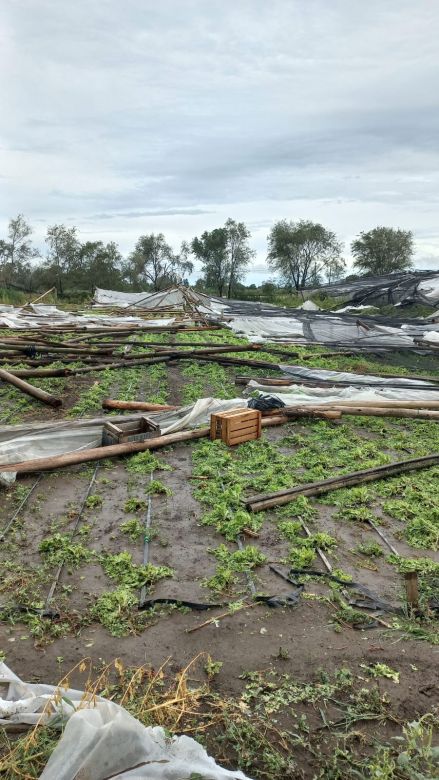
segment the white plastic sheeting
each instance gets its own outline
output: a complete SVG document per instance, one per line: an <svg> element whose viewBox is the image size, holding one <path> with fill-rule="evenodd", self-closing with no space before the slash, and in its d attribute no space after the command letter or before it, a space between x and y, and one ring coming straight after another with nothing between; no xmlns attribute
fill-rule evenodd
<svg viewBox="0 0 439 780"><path fill-rule="evenodd" d="M154 780L187 780L195 776L208 780L249 780L242 772L223 769L210 757L202 746L193 739L183 735L169 739L161 727L145 727L120 706L101 698L88 698L82 691L58 688L49 685L24 683L4 663L0 662L0 723L2 727L67 722L62 735L39 780L75 780L80 777L86 780Z"/></svg>
<svg viewBox="0 0 439 780"><path fill-rule="evenodd" d="M101 446L103 427L107 419L112 422L135 420L142 416L147 416L160 426L161 435L193 428L208 424L212 413L247 406L247 401L242 398L227 400L204 398L193 404L174 411L149 413L141 412L136 414L122 415L52 423L40 423L6 426L0 429L0 463L5 465L40 458L50 457ZM16 476L16 472L0 472L0 484L7 485L14 481Z"/></svg>
<svg viewBox="0 0 439 780"><path fill-rule="evenodd" d="M421 401L426 400L439 401L439 392L406 389L386 388L368 388L346 387L314 388L301 385L282 386L274 385L261 385L255 380L251 380L247 386L246 392L261 395L276 395L288 406L300 406L338 403L344 400L349 400L361 406L362 402L371 402L384 400L389 401Z"/></svg>
<svg viewBox="0 0 439 780"><path fill-rule="evenodd" d="M204 398L196 400L195 404L186 406L174 411L150 413L147 413L148 418L158 424L162 435L176 432L180 430L192 429L209 424L211 414L238 408L243 408L247 406L247 401L242 398L238 398L226 400L222 400L211 398Z"/></svg>
<svg viewBox="0 0 439 780"><path fill-rule="evenodd" d="M334 313L321 313L305 312L301 315L297 309L297 315L269 316L235 315L225 324L238 335L243 336L254 342L272 341L271 342L318 343L339 346L366 348L402 348L415 346L414 338L419 339L425 337L426 325L398 322L397 326L382 323L372 319L358 320L348 315L340 316ZM439 332L439 325L430 324L428 332Z"/></svg>
<svg viewBox="0 0 439 780"><path fill-rule="evenodd" d="M439 273L438 275L420 282L417 289L420 294L430 303L434 304L439 301Z"/></svg>
<svg viewBox="0 0 439 780"><path fill-rule="evenodd" d="M219 314L228 306L184 286L175 286L156 292L149 292L131 293L97 288L94 297L94 303L98 306L108 306L124 308L135 307L150 310L173 309L185 311L197 311L203 314Z"/></svg>
<svg viewBox="0 0 439 780"><path fill-rule="evenodd" d="M324 381L337 383L338 382L346 383L351 382L357 384L380 384L389 386L408 385L413 388L434 387L435 385L427 381L417 380L412 380L406 377L385 377L347 372L343 372L317 368L310 368L297 365L287 365L281 364L280 367L284 373L294 378L299 378L309 381ZM437 389L439 393L439 383ZM430 397L429 393L426 397Z"/></svg>
<svg viewBox="0 0 439 780"><path fill-rule="evenodd" d="M6 327L11 329L48 328L69 325L88 329L134 325L143 328L172 325L176 318L146 320L142 318L133 316L105 316L78 314L62 311L51 305L32 306L32 312L26 311L20 308L11 307L6 310L0 309L0 327Z"/></svg>
<svg viewBox="0 0 439 780"><path fill-rule="evenodd" d="M272 316L268 317L254 316L239 316L234 318L226 325L238 335L247 337L252 342L260 342L266 340L276 341L283 340L295 340L306 341L304 334L302 321L298 319Z"/></svg>

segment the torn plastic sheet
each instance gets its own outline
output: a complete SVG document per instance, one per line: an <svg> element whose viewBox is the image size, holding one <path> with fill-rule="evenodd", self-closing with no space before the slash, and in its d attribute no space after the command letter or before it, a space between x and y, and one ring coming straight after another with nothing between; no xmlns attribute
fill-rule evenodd
<svg viewBox="0 0 439 780"><path fill-rule="evenodd" d="M391 401L439 401L439 389L437 392L418 389L399 389L386 387L362 389L357 387L344 387L314 388L301 385L292 385L287 387L267 385L259 385L254 379L248 383L245 393L251 393L255 392L259 395L274 394L288 406L307 406L335 404L346 399L361 406L362 402L378 402L382 400Z"/></svg>
<svg viewBox="0 0 439 780"><path fill-rule="evenodd" d="M175 322L175 318L146 320L140 317L130 316L95 316L69 313L58 309L54 306L32 306L33 313L19 308L12 307L6 311L1 308L0 313L0 327L6 327L12 329L54 328L65 325L71 325L90 330L96 328L125 326L134 325L140 329L146 329L159 326L170 326Z"/></svg>
<svg viewBox="0 0 439 780"><path fill-rule="evenodd" d="M371 375L359 374L348 372L342 372L317 368L310 368L297 365L285 365L283 364L279 366L284 373L293 378L299 378L308 381L320 381L337 383L337 382L369 385L370 384L381 384L384 386L399 386L397 385L409 386L413 388L436 387L439 393L439 384L435 385L427 381L416 380L412 380L406 377L394 378L389 378Z"/></svg>
<svg viewBox="0 0 439 780"><path fill-rule="evenodd" d="M175 286L156 292L149 292L131 293L97 288L94 297L94 305L99 306L108 306L124 308L136 308L150 310L166 310L175 309L185 311L196 311L203 314L220 314L227 306L218 301L187 287Z"/></svg>
<svg viewBox="0 0 439 780"><path fill-rule="evenodd" d="M203 398L192 404L174 411L120 415L51 423L40 423L5 426L0 429L0 463L5 464L19 463L24 461L54 456L101 446L103 427L106 421L119 422L135 420L146 416L159 425L161 434L165 434L193 428L208 424L212 413L235 408L247 407L247 400L242 398L226 400L210 398ZM0 484L8 485L15 480L16 472L0 472Z"/></svg>
<svg viewBox="0 0 439 780"><path fill-rule="evenodd" d="M39 780L75 780L80 777L96 780L164 780L189 780L192 776L205 780L250 780L242 772L226 770L220 767L198 742L184 735L168 738L161 727L145 727L122 707L99 697L92 697L79 690L59 688L50 685L23 683L4 663L0 663L0 725L4 727L21 725L32 726L51 723L59 727L65 723L62 735Z"/></svg>
<svg viewBox="0 0 439 780"><path fill-rule="evenodd" d="M148 419L159 425L160 429L162 435L179 431L179 430L192 429L209 423L211 414L238 408L243 408L247 407L247 400L243 398L238 398L226 400L222 400L213 398L203 398L198 400L193 404L171 411L148 413Z"/></svg>
<svg viewBox="0 0 439 780"><path fill-rule="evenodd" d="M238 335L245 336L254 342L263 341L294 341L298 343L316 342L341 345L346 344L357 345L361 347L395 347L414 346L413 335L400 327L384 326L368 320L366 324L352 318L345 318L308 312L296 317L278 316L247 316L235 317L226 325ZM419 335L425 330L425 326L419 330Z"/></svg>
<svg viewBox="0 0 439 780"><path fill-rule="evenodd" d="M243 336L254 342L269 341L273 342L316 343L340 347L345 346L363 349L380 348L417 348L414 339L421 339L427 329L423 321L412 321L406 322L390 318L365 316L361 319L354 315L328 312L293 309L282 309L278 307L267 308L260 304L254 304L252 308L249 302L231 302L228 319L224 324L238 335ZM439 331L439 324L431 323L427 331Z"/></svg>

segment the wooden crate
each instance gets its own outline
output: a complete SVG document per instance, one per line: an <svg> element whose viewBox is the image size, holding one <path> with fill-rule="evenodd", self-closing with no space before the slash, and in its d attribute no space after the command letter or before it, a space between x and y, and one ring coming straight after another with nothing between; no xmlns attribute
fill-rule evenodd
<svg viewBox="0 0 439 780"><path fill-rule="evenodd" d="M211 415L210 437L212 440L216 439L220 439L228 445L236 445L251 440L260 438L261 434L261 411L251 409L235 409L222 412Z"/></svg>
<svg viewBox="0 0 439 780"><path fill-rule="evenodd" d="M128 422L120 422L117 426L109 421L105 423L103 430L102 446L108 446L121 443L140 441L156 436L160 434L159 426L151 422L146 417L141 417L140 419Z"/></svg>

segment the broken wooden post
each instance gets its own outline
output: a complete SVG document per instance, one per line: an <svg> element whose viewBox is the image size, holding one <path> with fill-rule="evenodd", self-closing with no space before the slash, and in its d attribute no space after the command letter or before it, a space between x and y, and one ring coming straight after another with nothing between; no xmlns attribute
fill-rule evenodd
<svg viewBox="0 0 439 780"><path fill-rule="evenodd" d="M39 400L44 403L54 407L58 407L62 405L62 400L24 381L8 371L0 368L0 380L8 383L14 386L21 391Z"/></svg>
<svg viewBox="0 0 439 780"><path fill-rule="evenodd" d="M409 572L404 575L406 590L406 594L407 602L409 609L414 610L418 609L419 605L418 573L415 571Z"/></svg>

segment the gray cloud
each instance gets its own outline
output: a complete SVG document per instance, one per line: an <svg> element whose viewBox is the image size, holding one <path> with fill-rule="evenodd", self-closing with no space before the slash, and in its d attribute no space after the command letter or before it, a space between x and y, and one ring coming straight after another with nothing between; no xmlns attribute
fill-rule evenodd
<svg viewBox="0 0 439 780"><path fill-rule="evenodd" d="M100 3L37 0L3 4L0 21L1 111L0 185L4 190L2 220L22 211L37 225L40 240L48 223L73 220L84 233L119 241L124 250L132 247L140 231L160 229L178 246L180 240L221 223L229 216L249 222L258 256L254 267L260 277L264 266L266 234L277 218L308 218L323 221L348 243L357 232L383 222L413 229L418 239L419 261L438 262L439 246L435 215L439 198L439 110L436 97L439 69L439 6L426 0L414 4L406 0L371 0L366 4L319 0L240 0L234 3L221 0L167 0L159 5L148 0L104 0Z"/></svg>

